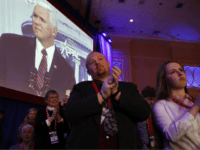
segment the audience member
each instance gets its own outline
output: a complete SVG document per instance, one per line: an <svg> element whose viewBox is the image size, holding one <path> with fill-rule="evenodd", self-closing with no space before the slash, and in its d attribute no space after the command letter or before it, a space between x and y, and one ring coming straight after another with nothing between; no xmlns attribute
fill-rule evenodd
<svg viewBox="0 0 200 150"><path fill-rule="evenodd" d="M65 111L67 119L69 120L72 126L71 132L67 140L66 148L73 149L137 149L142 148L142 142L139 136L139 133L137 123L138 122L146 120L149 116L150 112L150 108L148 104L142 97L139 93L135 84L131 83L123 82L119 82L119 78L121 74L121 70L115 66L111 70L115 73L110 73L109 69L110 65L103 54L96 52L92 52L87 56L86 63L87 70L88 74L92 76L93 81L85 81L78 84L74 86L69 99L66 106Z"/></svg>
<svg viewBox="0 0 200 150"><path fill-rule="evenodd" d="M68 131L69 127L68 128L68 123L65 118L64 115L64 113L61 105L59 105L59 96L57 92L53 90L50 90L46 93L45 100L48 106L44 109L38 110L37 117L36 115L35 128L36 139L35 142L35 149L64 149L65 147L65 139L66 131Z"/></svg>
<svg viewBox="0 0 200 150"><path fill-rule="evenodd" d="M23 139L22 139L21 135L21 131L23 127L23 126L28 124L32 125L32 126L34 130L35 119L37 112L38 111L34 108L30 108L32 109L29 109L25 117L24 122L22 122L18 129L17 134L18 140L17 144L21 143Z"/></svg>
<svg viewBox="0 0 200 150"><path fill-rule="evenodd" d="M155 141L154 130L152 122L151 115L150 115L148 119L142 122L140 122L138 123L138 127L141 139L142 139L143 145L143 149L154 149L155 147ZM151 108L152 108L154 102L155 96L155 89L152 87L148 86L146 87L142 90L142 94L143 98L147 101Z"/></svg>
<svg viewBox="0 0 200 150"><path fill-rule="evenodd" d="M186 88L187 80L186 75L183 68L178 62L168 61L161 65L158 70L157 75L157 79L156 96L155 98L156 102L153 108L153 110L155 117L156 123L158 126L164 137L164 149L170 150L171 149L176 149L189 150L200 149L200 113L199 115L200 107L200 96L199 94L195 102L186 92Z"/></svg>
<svg viewBox="0 0 200 150"><path fill-rule="evenodd" d="M10 146L10 150L14 149L23 150L33 150L34 146L34 143L32 139L33 139L34 131L33 127L31 125L27 124L23 126L21 132L21 136L23 140L22 139L22 143L15 145L11 147Z"/></svg>

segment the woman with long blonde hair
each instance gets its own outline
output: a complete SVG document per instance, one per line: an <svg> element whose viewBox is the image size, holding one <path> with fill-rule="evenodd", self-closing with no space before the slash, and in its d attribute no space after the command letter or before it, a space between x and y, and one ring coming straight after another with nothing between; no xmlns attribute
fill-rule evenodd
<svg viewBox="0 0 200 150"><path fill-rule="evenodd" d="M17 144L21 143L22 141L22 139L20 135L22 129L24 125L29 124L33 126L33 130L34 128L35 123L35 119L37 112L38 111L34 108L30 108L32 109L29 109L24 119L24 122L22 122L18 129L17 134L18 140Z"/></svg>
<svg viewBox="0 0 200 150"><path fill-rule="evenodd" d="M193 100L187 93L186 87L187 81L186 75L183 68L178 62L168 61L161 65L158 70L157 75L157 79L156 96L155 98L156 102L154 105L153 110L156 124L161 132L164 138L164 149L168 150L175 149L183 149L185 150L200 149L200 113L199 115L200 107L200 95L198 95L197 99Z"/></svg>

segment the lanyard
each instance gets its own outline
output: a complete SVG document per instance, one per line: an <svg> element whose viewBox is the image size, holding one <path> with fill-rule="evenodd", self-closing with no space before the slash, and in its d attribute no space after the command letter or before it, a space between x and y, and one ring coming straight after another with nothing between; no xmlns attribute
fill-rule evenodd
<svg viewBox="0 0 200 150"><path fill-rule="evenodd" d="M191 107L191 106L186 105L181 102L173 97L172 101L179 105L188 109L192 108ZM194 100L190 98L188 98L190 101L194 103ZM200 112L200 111L199 110L199 112Z"/></svg>
<svg viewBox="0 0 200 150"><path fill-rule="evenodd" d="M99 91L94 81L92 81L93 86L97 94L98 92L99 94ZM108 97L107 106L110 107L111 107L111 97L110 96Z"/></svg>
<svg viewBox="0 0 200 150"><path fill-rule="evenodd" d="M151 114L150 115L148 119L147 118L147 123L148 131L151 136L154 136L154 131L152 123Z"/></svg>
<svg viewBox="0 0 200 150"><path fill-rule="evenodd" d="M21 143L20 146L20 150L23 148L23 143ZM31 150L33 150L34 142L32 142Z"/></svg>
<svg viewBox="0 0 200 150"><path fill-rule="evenodd" d="M49 114L46 106L46 111L47 119L49 119ZM54 127L56 131L57 122L55 118L55 122ZM49 129L51 132L51 126L50 124Z"/></svg>

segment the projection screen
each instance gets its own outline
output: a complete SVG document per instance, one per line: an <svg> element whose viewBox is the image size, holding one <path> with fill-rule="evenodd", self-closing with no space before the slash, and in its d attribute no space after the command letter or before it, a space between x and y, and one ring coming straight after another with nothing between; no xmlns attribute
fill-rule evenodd
<svg viewBox="0 0 200 150"><path fill-rule="evenodd" d="M93 51L93 39L84 32L75 24L48 2L44 0L1 0L0 11L0 36L0 86L44 97L47 90L52 89L58 91L61 102L65 94L72 90L74 84L87 80L91 80L91 77L87 73L85 65L86 58L89 53ZM42 55L37 53L39 48L32 25L33 13L35 7L38 2L43 2L48 5L57 18L58 25L57 28L57 33L54 40L55 47L56 47L54 52L50 54L47 51L47 68L49 67L43 76L42 88L38 86L39 81L38 76L42 76L39 72L40 63L42 59ZM37 28L38 32L45 31L45 21L44 24L38 23ZM41 18L45 20L45 18Z"/></svg>

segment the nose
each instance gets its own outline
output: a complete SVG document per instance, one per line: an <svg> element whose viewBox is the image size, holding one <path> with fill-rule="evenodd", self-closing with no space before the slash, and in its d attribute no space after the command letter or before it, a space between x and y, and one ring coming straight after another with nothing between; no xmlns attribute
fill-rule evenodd
<svg viewBox="0 0 200 150"><path fill-rule="evenodd" d="M182 76L182 72L181 71L177 71L178 76Z"/></svg>
<svg viewBox="0 0 200 150"><path fill-rule="evenodd" d="M98 61L97 59L95 62L96 65L100 63L99 59Z"/></svg>

